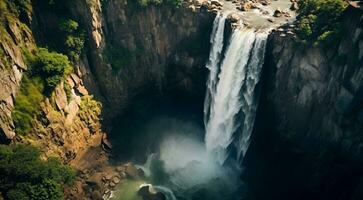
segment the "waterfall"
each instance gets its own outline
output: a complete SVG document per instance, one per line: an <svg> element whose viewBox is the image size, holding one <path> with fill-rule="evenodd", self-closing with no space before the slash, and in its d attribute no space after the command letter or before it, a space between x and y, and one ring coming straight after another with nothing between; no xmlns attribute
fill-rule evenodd
<svg viewBox="0 0 363 200"><path fill-rule="evenodd" d="M222 13L218 13L214 21L214 23L210 41L211 45L210 55L209 58L208 62L206 66L209 70L210 71L209 76L207 82L207 88L204 106L204 123L207 124L209 117L210 106L214 97L216 86L218 72L219 68L218 67L220 62L222 50L223 50L224 31L225 27L226 16L223 16Z"/></svg>
<svg viewBox="0 0 363 200"><path fill-rule="evenodd" d="M252 131L257 107L258 95L255 95L255 89L259 79L263 63L267 36L267 33L259 33L252 29L235 29L232 34L222 62L218 60L221 56L215 56L214 48L223 48L223 44L212 44L212 48L209 62L207 66L210 71L209 78L207 82L207 93L205 103L205 117L206 132L205 141L208 152L218 161L222 164L228 157L228 153L227 148L233 143L237 149L237 159L241 160L245 154L248 148ZM213 41L219 42L224 40L216 39L218 35L213 32L214 36ZM217 16L216 20L219 20Z"/></svg>

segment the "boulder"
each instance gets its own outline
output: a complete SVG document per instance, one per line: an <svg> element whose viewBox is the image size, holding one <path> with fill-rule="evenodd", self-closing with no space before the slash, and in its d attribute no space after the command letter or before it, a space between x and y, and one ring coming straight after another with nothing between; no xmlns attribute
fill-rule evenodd
<svg viewBox="0 0 363 200"><path fill-rule="evenodd" d="M128 163L124 165L124 170L128 178L137 179L139 178L139 172L137 168L131 163Z"/></svg>
<svg viewBox="0 0 363 200"><path fill-rule="evenodd" d="M228 16L228 20L232 23L235 23L239 21L240 19L239 15L235 13L233 13Z"/></svg>
<svg viewBox="0 0 363 200"><path fill-rule="evenodd" d="M281 9L279 8L278 7L275 11L273 16L276 17L281 17L283 14Z"/></svg>
<svg viewBox="0 0 363 200"><path fill-rule="evenodd" d="M138 191L138 195L142 196L143 200L166 200L166 196L163 193L155 191L155 190L151 184L145 184L141 185Z"/></svg>
<svg viewBox="0 0 363 200"><path fill-rule="evenodd" d="M299 7L297 2L293 2L290 8L290 10L294 11L298 10Z"/></svg>

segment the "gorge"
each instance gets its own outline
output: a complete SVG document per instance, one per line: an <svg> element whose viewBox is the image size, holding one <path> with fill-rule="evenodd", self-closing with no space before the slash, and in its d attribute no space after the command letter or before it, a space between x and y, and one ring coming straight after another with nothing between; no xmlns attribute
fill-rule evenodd
<svg viewBox="0 0 363 200"><path fill-rule="evenodd" d="M329 25L317 40L303 38L301 24L306 25L303 10L305 1L202 1L172 1L90 0L64 1L54 0L13 1L0 0L1 31L0 42L1 89L0 102L1 148L11 147L15 153L18 144L34 145L41 150L41 160L51 160L55 155L64 166L71 166L76 172L73 184L68 185L65 180L60 181L63 195L56 197L33 196L27 199L99 199L146 200L153 199L210 200L249 199L253 200L298 199L357 200L363 198L363 106L363 17L362 10L352 7L340 0L328 0L329 9L340 9L337 2L344 4L339 20L342 36L327 42L322 40L322 36L330 34ZM55 51L66 55L73 70L64 74L51 91L45 81L39 90L39 78L48 80L47 70L33 70L44 62L57 66ZM15 199L13 188L30 193L40 180L30 181L32 187L22 188L26 180L19 178L20 184L12 183L5 187L0 183L0 199ZM6 170L7 150L0 150L1 169L18 178L19 170ZM309 13L325 20L322 24L332 24L333 17L325 18L314 10ZM8 180L8 174L0 172L0 180ZM29 110L23 103L33 105L35 112ZM30 114L31 127L24 126Z"/></svg>

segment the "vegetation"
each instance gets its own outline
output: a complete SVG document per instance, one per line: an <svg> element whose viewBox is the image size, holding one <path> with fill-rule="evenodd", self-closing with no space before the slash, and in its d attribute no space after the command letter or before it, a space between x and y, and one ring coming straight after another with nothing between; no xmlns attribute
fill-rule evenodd
<svg viewBox="0 0 363 200"><path fill-rule="evenodd" d="M54 52L50 52L44 48L39 48L33 55L28 52L25 52L27 62L29 69L23 79L17 96L12 114L17 133L23 135L29 132L31 129L35 119L41 115L41 110L40 103L44 98L44 96L50 94L57 85L63 80L65 76L71 72L72 68L66 56Z"/></svg>
<svg viewBox="0 0 363 200"><path fill-rule="evenodd" d="M135 55L134 54L134 53L129 50L125 48L118 48L111 44L112 43L108 43L107 42L105 52L104 50L105 61L111 64L111 66L114 71L118 71L122 68L130 64Z"/></svg>
<svg viewBox="0 0 363 200"><path fill-rule="evenodd" d="M62 19L59 24L59 28L61 31L64 42L63 42L67 50L69 55L71 59L77 60L82 52L83 46L84 48L85 39L85 35L83 31L79 28L79 24L75 21L71 19Z"/></svg>
<svg viewBox="0 0 363 200"><path fill-rule="evenodd" d="M98 121L98 119L101 113L101 109L102 107L101 103L95 100L94 100L92 96L83 96L81 99L80 109L79 112L79 116L82 121L85 122L92 132L94 132L97 130L97 126L96 121Z"/></svg>
<svg viewBox="0 0 363 200"><path fill-rule="evenodd" d="M29 79L26 75L23 79L21 86L16 98L14 109L12 115L16 129L15 130L18 134L25 135L32 127L35 118L40 115L40 103L44 98L43 94L44 86L39 78Z"/></svg>
<svg viewBox="0 0 363 200"><path fill-rule="evenodd" d="M343 13L347 6L347 2L343 0L300 0L299 3L298 32L299 36L304 40L312 42L316 44L321 42L325 43L329 43L340 37L342 35L341 30L341 17Z"/></svg>
<svg viewBox="0 0 363 200"><path fill-rule="evenodd" d="M29 72L31 77L39 77L44 81L46 92L51 92L65 77L67 75L72 71L72 67L68 59L65 55L54 52L50 52L45 48L40 48L33 54L27 54L27 60L30 68Z"/></svg>
<svg viewBox="0 0 363 200"><path fill-rule="evenodd" d="M33 199L42 200L49 200L47 199L58 200L63 199L63 186L72 184L75 177L75 172L70 168L61 164L57 159L51 158L45 161L40 158L40 151L36 148L31 146L23 145L8 146L6 145L0 145L0 190L7 199L12 200L29 200Z"/></svg>

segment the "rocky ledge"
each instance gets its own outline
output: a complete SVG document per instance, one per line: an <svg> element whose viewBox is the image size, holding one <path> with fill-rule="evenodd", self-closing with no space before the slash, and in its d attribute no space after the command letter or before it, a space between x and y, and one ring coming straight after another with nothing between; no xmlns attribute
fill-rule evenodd
<svg viewBox="0 0 363 200"><path fill-rule="evenodd" d="M238 27L242 24L248 27L254 27L258 29L264 28L275 27L291 21L295 16L295 12L298 8L298 4L297 0L277 0L273 1L267 0L203 0L189 0L187 3L189 8L194 11L204 10L216 13L221 12L227 14L228 18L231 22L233 27Z"/></svg>

